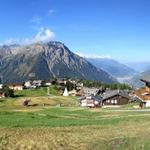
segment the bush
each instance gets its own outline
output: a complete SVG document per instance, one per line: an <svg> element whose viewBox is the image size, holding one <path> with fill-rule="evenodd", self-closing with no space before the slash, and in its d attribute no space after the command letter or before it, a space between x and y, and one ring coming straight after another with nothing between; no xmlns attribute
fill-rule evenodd
<svg viewBox="0 0 150 150"><path fill-rule="evenodd" d="M14 97L14 91L7 86L5 85L4 87L3 85L2 92L4 92L6 97Z"/></svg>

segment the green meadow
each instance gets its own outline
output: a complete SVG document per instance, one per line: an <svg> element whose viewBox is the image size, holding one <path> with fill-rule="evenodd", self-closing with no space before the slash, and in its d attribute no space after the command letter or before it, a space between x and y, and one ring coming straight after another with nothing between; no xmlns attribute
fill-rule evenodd
<svg viewBox="0 0 150 150"><path fill-rule="evenodd" d="M149 109L144 109L142 110L134 107L138 104L127 105L120 108L111 109L97 108L96 109L82 108L78 106L77 99L76 97L63 97L58 94L55 90L48 96L46 95L47 93L46 89L40 89L36 90L26 90L17 92L17 98L0 99L0 149L3 150L58 150L116 150L150 150L150 113ZM32 99L28 107L22 105L24 98Z"/></svg>

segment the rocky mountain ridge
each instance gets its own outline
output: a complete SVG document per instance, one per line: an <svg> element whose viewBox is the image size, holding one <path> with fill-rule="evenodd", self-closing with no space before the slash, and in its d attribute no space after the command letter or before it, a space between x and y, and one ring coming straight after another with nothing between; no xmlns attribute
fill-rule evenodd
<svg viewBox="0 0 150 150"><path fill-rule="evenodd" d="M63 43L55 41L49 41L51 42L43 43L38 43L27 45L14 45L6 46L8 45L2 46L0 48L0 76L1 76L4 83L11 83L22 82L30 79L32 73L32 78L37 79L47 80L50 78L69 77L76 78L80 78L90 80L95 80L108 83L113 83L118 81L106 72L101 69L98 69L86 60L70 51Z"/></svg>

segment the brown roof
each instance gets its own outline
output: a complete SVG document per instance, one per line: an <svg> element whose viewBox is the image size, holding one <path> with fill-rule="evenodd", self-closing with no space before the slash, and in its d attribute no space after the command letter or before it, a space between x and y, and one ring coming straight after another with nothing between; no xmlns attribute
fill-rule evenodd
<svg viewBox="0 0 150 150"><path fill-rule="evenodd" d="M140 89L139 89L135 91L135 95L141 99L141 100L145 101L150 100L150 92L146 91L146 88L142 88Z"/></svg>

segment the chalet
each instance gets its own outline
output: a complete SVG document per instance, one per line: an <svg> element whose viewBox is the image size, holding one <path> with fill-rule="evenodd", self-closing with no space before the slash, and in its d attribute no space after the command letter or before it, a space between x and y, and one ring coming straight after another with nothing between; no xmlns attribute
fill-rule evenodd
<svg viewBox="0 0 150 150"><path fill-rule="evenodd" d="M69 91L69 95L72 96L76 96L77 95L77 91L74 89L71 91Z"/></svg>
<svg viewBox="0 0 150 150"><path fill-rule="evenodd" d="M4 88L3 87L3 84L0 84L0 89Z"/></svg>
<svg viewBox="0 0 150 150"><path fill-rule="evenodd" d="M42 80L34 80L32 83L33 86L40 87L42 86Z"/></svg>
<svg viewBox="0 0 150 150"><path fill-rule="evenodd" d="M25 88L30 88L32 84L31 85L31 81L26 81L24 84Z"/></svg>
<svg viewBox="0 0 150 150"><path fill-rule="evenodd" d="M101 105L102 100L101 102L102 98L103 97L98 96L90 95L92 96L87 96L81 97L78 99L79 101L80 106L83 107L90 107L91 108L98 107L102 106Z"/></svg>
<svg viewBox="0 0 150 150"><path fill-rule="evenodd" d="M83 83L76 83L76 88L77 90L81 90L83 87Z"/></svg>
<svg viewBox="0 0 150 150"><path fill-rule="evenodd" d="M27 81L24 83L24 87L27 89L34 89L42 86L42 80L35 80L31 81Z"/></svg>
<svg viewBox="0 0 150 150"><path fill-rule="evenodd" d="M145 83L145 87L141 88L137 90L135 90L135 93L134 91L136 97L140 100L140 107L150 107L150 77L145 77L142 79L140 80Z"/></svg>
<svg viewBox="0 0 150 150"><path fill-rule="evenodd" d="M60 85L66 85L67 79L63 78L58 78L57 80L57 84Z"/></svg>
<svg viewBox="0 0 150 150"><path fill-rule="evenodd" d="M19 91L23 90L24 87L23 84L12 84L7 86L9 87L9 88L16 91L18 90Z"/></svg>
<svg viewBox="0 0 150 150"><path fill-rule="evenodd" d="M47 86L51 86L53 84L49 81L46 81L45 84Z"/></svg>
<svg viewBox="0 0 150 150"><path fill-rule="evenodd" d="M96 94L100 91L99 90L98 88L93 88L95 87L91 88L83 87L83 94L87 96L92 95L98 95Z"/></svg>
<svg viewBox="0 0 150 150"><path fill-rule="evenodd" d="M127 92L122 90L110 90L112 91L107 91L103 94L102 105L103 106L117 106L127 104L130 102L130 98Z"/></svg>

